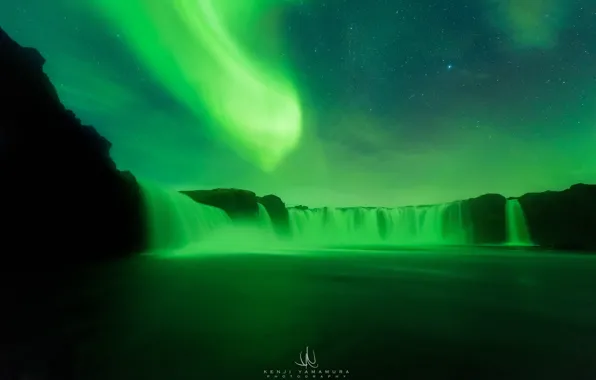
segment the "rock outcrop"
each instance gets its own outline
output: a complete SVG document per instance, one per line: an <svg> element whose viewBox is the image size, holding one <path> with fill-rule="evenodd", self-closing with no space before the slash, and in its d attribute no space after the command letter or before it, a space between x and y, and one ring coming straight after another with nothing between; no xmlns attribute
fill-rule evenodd
<svg viewBox="0 0 596 380"><path fill-rule="evenodd" d="M98 258L121 256L142 250L144 242L142 216L142 204L138 185L131 174L119 172L109 155L111 144L91 127L85 125L61 103L56 90L43 70L44 59L37 50L20 46L0 28L0 218L3 226L0 232L0 240L5 261L3 266L21 259L31 265L36 263L75 262Z"/></svg>
<svg viewBox="0 0 596 380"><path fill-rule="evenodd" d="M272 220L274 228L279 236L283 236L288 235L290 230L289 217L289 213L283 200L277 196L273 195L267 195L262 197L258 197L258 202L264 206Z"/></svg>
<svg viewBox="0 0 596 380"><path fill-rule="evenodd" d="M186 195L196 202L222 209L234 220L243 221L249 221L254 220L258 217L259 209L259 204L263 205L267 211L273 223L273 227L278 235L283 236L287 235L289 231L289 213L283 201L278 197L274 195L267 195L259 198L254 192L240 189L214 189L212 190L203 190L181 191L181 193Z"/></svg>
<svg viewBox="0 0 596 380"><path fill-rule="evenodd" d="M251 191L238 189L215 189L211 190L203 190L183 191L181 192L197 202L219 208L223 210L234 220L249 219L253 219L257 217L258 213L258 199L255 193Z"/></svg>
<svg viewBox="0 0 596 380"><path fill-rule="evenodd" d="M506 198L498 194L487 194L479 197L463 201L463 208L464 224L468 233L469 244L503 244L506 240L506 219L505 210Z"/></svg>
<svg viewBox="0 0 596 380"><path fill-rule="evenodd" d="M576 184L565 190L557 192L551 191L525 194L519 198L520 204L524 212L529 231L533 242L541 247L563 250L596 251L596 185Z"/></svg>
<svg viewBox="0 0 596 380"><path fill-rule="evenodd" d="M2 257L0 268L0 297L5 320L0 328L1 378L29 378L30 363L42 362L43 379L72 379L72 356L67 354L79 331L78 326L68 322L69 315L57 300L66 292L81 287L94 265L106 259L118 258L144 250L145 242L144 209L139 186L131 173L118 171L110 156L111 144L91 127L85 125L61 103L56 90L43 70L44 58L34 49L22 47L0 29L0 250ZM45 356L48 337L60 329L70 331L51 345L51 355Z"/></svg>
<svg viewBox="0 0 596 380"><path fill-rule="evenodd" d="M522 209L532 242L539 247L557 250L596 251L596 185L576 184L563 191L549 191L537 193L529 193L517 198ZM464 201L465 208L471 234L471 244L501 244L507 241L506 198L497 194L488 194L480 197Z"/></svg>

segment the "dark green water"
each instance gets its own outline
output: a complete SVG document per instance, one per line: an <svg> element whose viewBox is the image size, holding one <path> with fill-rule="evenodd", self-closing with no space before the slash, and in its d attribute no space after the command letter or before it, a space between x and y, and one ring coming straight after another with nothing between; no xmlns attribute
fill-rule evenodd
<svg viewBox="0 0 596 380"><path fill-rule="evenodd" d="M333 251L278 255L242 254L176 258L142 258L98 268L77 280L77 286L60 292L27 309L27 315L21 314L11 342L11 360L31 372L48 373L50 367L64 379L266 379L265 370L292 371L284 378L299 378L299 361L307 346L315 352L319 370L347 370L349 379L596 379L596 257L487 249L450 249L440 250ZM337 378L312 374L308 378Z"/></svg>

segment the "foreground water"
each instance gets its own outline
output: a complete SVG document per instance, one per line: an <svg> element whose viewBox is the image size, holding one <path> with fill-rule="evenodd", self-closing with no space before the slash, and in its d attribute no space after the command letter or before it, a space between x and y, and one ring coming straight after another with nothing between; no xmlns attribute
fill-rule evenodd
<svg viewBox="0 0 596 380"><path fill-rule="evenodd" d="M164 258L146 257L108 265L85 274L82 279L30 306L14 309L10 315L15 318L10 342L2 347L11 353L0 360L4 367L34 374L54 373L54 379L255 379L278 378L306 378L300 365L308 346L310 365L308 378L392 379L596 379L596 257L490 249L453 248L439 250L334 250L276 254L223 254Z"/></svg>

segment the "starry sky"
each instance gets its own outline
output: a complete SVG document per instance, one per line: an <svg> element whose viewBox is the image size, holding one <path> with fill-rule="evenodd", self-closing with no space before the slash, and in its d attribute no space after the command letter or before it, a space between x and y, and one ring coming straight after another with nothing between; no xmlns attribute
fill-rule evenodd
<svg viewBox="0 0 596 380"><path fill-rule="evenodd" d="M530 191L557 190L579 182L596 183L596 3L592 0L318 0L128 0L20 0L0 3L0 25L21 44L38 48L47 60L45 70L56 85L63 102L113 143L112 155L120 168L133 171L137 176L174 189L233 187L280 195L289 205L332 206L368 205L389 206L443 202L495 192L514 197Z"/></svg>

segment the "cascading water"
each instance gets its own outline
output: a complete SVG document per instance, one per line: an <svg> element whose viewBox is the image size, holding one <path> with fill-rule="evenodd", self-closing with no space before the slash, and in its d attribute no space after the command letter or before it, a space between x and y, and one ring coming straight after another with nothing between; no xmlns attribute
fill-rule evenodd
<svg viewBox="0 0 596 380"><path fill-rule="evenodd" d="M220 229L230 225L231 221L229 217L223 210L195 202L187 196L176 191L170 191L148 183L140 183L145 203L149 235L149 251L166 251L180 249L202 241Z"/></svg>
<svg viewBox="0 0 596 380"><path fill-rule="evenodd" d="M258 204L258 212L257 221L260 227L267 229L273 230L273 222L265 206L260 203L256 203Z"/></svg>
<svg viewBox="0 0 596 380"><path fill-rule="evenodd" d="M395 208L361 208L335 209L331 208L302 210L298 209L290 209L290 223L294 238L301 241L319 244L335 245L356 244L387 244L404 245L421 244L467 244L467 235L462 215L462 202L455 202L441 205Z"/></svg>
<svg viewBox="0 0 596 380"><path fill-rule="evenodd" d="M349 245L428 245L467 244L467 236L462 215L462 201L440 205L394 208L353 208L289 209L290 223L294 243L332 246ZM223 210L198 203L185 195L175 191L169 191L153 185L142 182L141 186L146 205L150 244L150 251L166 253L173 252L224 251L235 252L251 250L257 251L283 246L275 233L273 222L266 208L259 202L256 220L249 220L233 222Z"/></svg>
<svg viewBox="0 0 596 380"><path fill-rule="evenodd" d="M376 211L376 209L342 209L327 208L323 209L316 209L300 210L290 209L290 223L293 233L294 238L304 242L330 244L341 243L351 244L356 243L375 243L379 240Z"/></svg>
<svg viewBox="0 0 596 380"><path fill-rule="evenodd" d="M524 213L520 203L518 199L509 199L506 203L506 217L507 245L516 246L529 246L533 245L527 225Z"/></svg>

